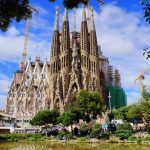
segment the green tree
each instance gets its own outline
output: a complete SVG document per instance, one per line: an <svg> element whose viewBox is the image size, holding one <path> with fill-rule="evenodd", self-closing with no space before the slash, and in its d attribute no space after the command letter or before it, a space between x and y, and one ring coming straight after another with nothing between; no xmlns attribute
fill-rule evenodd
<svg viewBox="0 0 150 150"><path fill-rule="evenodd" d="M86 124L88 123L83 122L80 127L81 135L84 136L85 136L89 133L90 129L88 125Z"/></svg>
<svg viewBox="0 0 150 150"><path fill-rule="evenodd" d="M99 137L100 133L102 128L101 128L100 124L99 124L95 122L92 124L91 133L92 137Z"/></svg>
<svg viewBox="0 0 150 150"><path fill-rule="evenodd" d="M132 104L134 105L125 106L120 108L116 110L112 110L110 114L108 115L112 118L111 119L113 118L118 119L122 119L124 121L129 121L133 122L132 121L141 119L142 115L141 104Z"/></svg>
<svg viewBox="0 0 150 150"><path fill-rule="evenodd" d="M103 104L101 95L97 92L92 92L92 91L90 92L85 90L81 90L77 96L76 99L76 101L73 107L78 108L79 111L80 109L80 114L81 114L79 119L82 119L86 121L86 122L90 122L92 119L96 119L97 115L101 115L101 114L103 110Z"/></svg>
<svg viewBox="0 0 150 150"><path fill-rule="evenodd" d="M19 22L23 19L27 19L27 18L31 17L32 13L32 12L29 6L29 0L0 0L0 28L2 31L6 31L7 30L9 25L12 21L14 19L18 22Z"/></svg>
<svg viewBox="0 0 150 150"><path fill-rule="evenodd" d="M129 106L128 105L128 110L126 114L128 119L128 120L132 122L134 120L139 120L141 119L143 121L145 129L146 131L148 128L148 119L150 116L150 105L149 101L145 101L138 104L136 104Z"/></svg>
<svg viewBox="0 0 150 150"><path fill-rule="evenodd" d="M70 107L68 111L61 114L59 118L58 117L58 122L61 123L65 126L71 126L71 129L73 135L73 130L72 125L78 123L79 123L79 119L80 119L82 115L83 117L83 112L80 108L74 107Z"/></svg>
<svg viewBox="0 0 150 150"><path fill-rule="evenodd" d="M125 117L129 118L126 120L132 121L141 119L142 116L141 107L139 104L134 104L129 106L128 105L128 110L126 114L127 116Z"/></svg>
<svg viewBox="0 0 150 150"><path fill-rule="evenodd" d="M122 107L116 110L113 110L112 112L115 119L121 119L125 121L126 120L128 120L127 115L127 114L129 107L127 106L123 106L125 107Z"/></svg>
<svg viewBox="0 0 150 150"><path fill-rule="evenodd" d="M147 100L138 104L135 104L123 107L116 110L113 110L109 116L114 118L117 119L122 119L124 121L129 121L134 123L134 120L139 120L141 119L143 121L145 129L146 131L148 128L148 120L150 116L150 99L148 98Z"/></svg>
<svg viewBox="0 0 150 150"><path fill-rule="evenodd" d="M45 126L47 132L48 123L49 124L53 124L53 125L57 124L57 120L60 115L60 113L56 110L51 110L53 111L45 110L47 111L42 111L37 113L30 122L31 125L36 126ZM46 131L46 135L47 137L47 133Z"/></svg>
<svg viewBox="0 0 150 150"><path fill-rule="evenodd" d="M143 97L146 101L150 101L150 93L145 89L142 95Z"/></svg>
<svg viewBox="0 0 150 150"><path fill-rule="evenodd" d="M115 131L116 136L120 138L121 140L128 139L128 136L129 138L132 134L132 128L130 124L126 122L127 123L122 124L118 126L116 132Z"/></svg>
<svg viewBox="0 0 150 150"><path fill-rule="evenodd" d="M143 6L143 8L145 12L144 11L144 16L147 22L150 24L150 0L142 0L141 3Z"/></svg>
<svg viewBox="0 0 150 150"><path fill-rule="evenodd" d="M73 113L68 111L69 112L66 112L62 113L58 119L59 123L61 123L65 126L71 126L71 131L73 135L73 129L72 125L76 122L76 114Z"/></svg>
<svg viewBox="0 0 150 150"><path fill-rule="evenodd" d="M150 116L150 103L147 101L143 102L140 104L141 114L142 112L142 117L141 117L143 121L145 128L146 131L148 128L148 119Z"/></svg>

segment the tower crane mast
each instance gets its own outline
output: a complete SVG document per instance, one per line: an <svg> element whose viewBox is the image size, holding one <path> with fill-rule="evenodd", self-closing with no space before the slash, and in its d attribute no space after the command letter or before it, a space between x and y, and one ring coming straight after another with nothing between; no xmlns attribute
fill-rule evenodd
<svg viewBox="0 0 150 150"><path fill-rule="evenodd" d="M26 61L27 51L28 41L28 37L29 27L30 19L28 18L26 22L26 27L24 39L24 47L22 53L22 60L20 68L21 66L21 70L24 70L26 66ZM35 12L38 13L40 12L34 8L30 6L29 5L30 10Z"/></svg>

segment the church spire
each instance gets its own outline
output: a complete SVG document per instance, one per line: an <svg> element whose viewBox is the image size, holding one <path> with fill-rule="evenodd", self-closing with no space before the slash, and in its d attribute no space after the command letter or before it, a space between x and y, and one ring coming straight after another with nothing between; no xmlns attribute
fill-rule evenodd
<svg viewBox="0 0 150 150"><path fill-rule="evenodd" d="M91 17L90 21L91 19L90 26L90 55L94 55L92 56L98 57L98 48L97 39L95 27L94 19L93 8L91 8Z"/></svg>
<svg viewBox="0 0 150 150"><path fill-rule="evenodd" d="M85 7L86 6L82 5L82 22L86 21L86 16Z"/></svg>
<svg viewBox="0 0 150 150"><path fill-rule="evenodd" d="M62 41L61 46L61 52L69 52L70 46L70 37L69 26L68 11L65 7L64 17L63 24L62 33L62 37L61 38L62 40L61 43Z"/></svg>
<svg viewBox="0 0 150 150"><path fill-rule="evenodd" d="M65 8L64 17L64 22L67 21L68 23L68 12L67 8Z"/></svg>
<svg viewBox="0 0 150 150"><path fill-rule="evenodd" d="M59 61L60 45L60 40L59 25L59 11L58 13L59 8L57 6L56 9L56 15L54 27L53 37L52 41L51 50L51 74L57 73L59 70Z"/></svg>
<svg viewBox="0 0 150 150"><path fill-rule="evenodd" d="M53 38L51 49L51 58L58 56L58 55L60 51L60 47L59 34L59 11L58 13L59 8L57 6L56 9L56 15L54 27Z"/></svg>
<svg viewBox="0 0 150 150"><path fill-rule="evenodd" d="M26 62L27 64L26 60L27 52L28 38L29 24L29 19L27 19L26 24L26 28L24 40L24 48L22 52L22 61L20 66L21 70L25 70L26 66Z"/></svg>
<svg viewBox="0 0 150 150"><path fill-rule="evenodd" d="M59 31L59 7L56 7L56 15L54 27L54 31Z"/></svg>
<svg viewBox="0 0 150 150"><path fill-rule="evenodd" d="M95 31L95 26L94 17L93 8L91 6L91 18L90 27L90 31Z"/></svg>
<svg viewBox="0 0 150 150"><path fill-rule="evenodd" d="M88 11L88 15L87 19L88 27L88 31L90 31L90 27L91 15L90 5L90 1L88 1L88 7L87 5Z"/></svg>
<svg viewBox="0 0 150 150"><path fill-rule="evenodd" d="M81 56L83 61L82 62L82 67L84 67L88 69L89 67L88 57L89 53L89 40L88 35L89 37L88 32L87 20L86 16L85 7L83 4L82 9L82 16L81 29L80 38L81 42L80 40L81 46Z"/></svg>

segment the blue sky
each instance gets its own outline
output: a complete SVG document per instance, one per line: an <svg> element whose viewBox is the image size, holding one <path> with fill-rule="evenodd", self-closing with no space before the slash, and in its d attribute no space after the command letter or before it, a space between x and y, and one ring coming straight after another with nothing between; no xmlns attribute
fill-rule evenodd
<svg viewBox="0 0 150 150"><path fill-rule="evenodd" d="M139 4L140 0L115 0L117 1L107 0L106 3L101 8L95 0L91 0L91 6L93 6L95 11L94 15L95 17L95 22L97 33L98 41L102 48L103 54L109 58L110 63L120 70L122 82L122 85L126 92L128 99L128 104L138 102L140 97L138 84L134 84L134 80L137 75L144 70L148 68L150 64L150 60L146 60L142 55L142 48L149 46L150 36L150 25L144 21L143 12L141 5ZM31 21L30 26L29 34L28 53L28 58L30 57L34 60L35 56L40 56L43 61L46 57L49 58L50 54L50 47L54 21L55 13L55 6L60 6L60 31L61 29L63 12L64 10L61 0L58 0L57 3L49 3L48 0L31 0L31 4L37 9L39 10L40 14L34 14ZM7 91L11 83L13 76L13 72L19 69L19 63L21 59L21 52L23 48L24 35L25 29L25 21L17 23L13 20L8 31L5 33L0 32L0 108L5 108ZM79 7L77 11L77 30L80 30L81 16L81 8ZM73 16L73 12L69 10L70 26L71 31L73 27L73 20L71 19ZM147 73L146 78L146 82L149 89L150 81Z"/></svg>

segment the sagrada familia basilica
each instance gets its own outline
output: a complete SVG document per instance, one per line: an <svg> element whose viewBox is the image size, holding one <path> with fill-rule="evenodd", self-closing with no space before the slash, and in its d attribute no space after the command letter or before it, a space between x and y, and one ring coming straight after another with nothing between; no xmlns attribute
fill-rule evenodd
<svg viewBox="0 0 150 150"><path fill-rule="evenodd" d="M50 59L46 59L45 61L41 61L40 57L36 57L34 62L30 58L28 62L26 60L26 50L23 51L23 58L19 70L14 73L14 77L11 85L9 89L7 100L7 113L17 118L17 120L24 120L28 121L38 112L42 110L53 109L57 109L62 112L67 110L68 105L74 101L77 93L82 89L85 89L89 91L95 91L99 92L102 96L105 104L108 105L108 91L107 87L111 84L115 84L116 86L120 86L120 75L118 70L113 71L112 66L110 66L108 58L104 56L101 51L101 48L98 44L96 33L94 20L93 9L88 7L88 17L86 17L86 10L84 6L82 8L82 17L80 33L75 30L70 32L69 25L68 13L67 9L65 9L62 28L62 31L60 31L59 26L59 11L57 7L56 11L56 15L55 19L54 28L51 47L51 54Z"/></svg>

